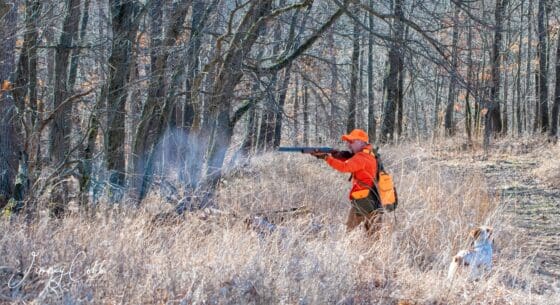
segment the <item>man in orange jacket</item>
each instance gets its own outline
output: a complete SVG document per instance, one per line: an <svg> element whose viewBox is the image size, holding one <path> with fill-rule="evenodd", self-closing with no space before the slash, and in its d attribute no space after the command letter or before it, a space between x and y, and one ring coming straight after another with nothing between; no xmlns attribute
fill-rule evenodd
<svg viewBox="0 0 560 305"><path fill-rule="evenodd" d="M317 157L326 160L327 164L338 171L346 173L351 173L352 187L350 191L349 198L351 202L351 206L346 223L348 231L352 230L363 222L368 233L371 234L379 230L382 218L383 210L378 198L377 192L374 182L376 178L377 168L378 164L372 150L373 150L366 132L360 129L354 129L348 134L342 136L342 140L347 142L348 147L351 151L353 155L337 153L330 154L320 153L313 153Z"/></svg>

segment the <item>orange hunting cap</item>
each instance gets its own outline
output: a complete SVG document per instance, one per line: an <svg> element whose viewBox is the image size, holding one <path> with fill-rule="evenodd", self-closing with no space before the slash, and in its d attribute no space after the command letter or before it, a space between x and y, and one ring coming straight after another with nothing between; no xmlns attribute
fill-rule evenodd
<svg viewBox="0 0 560 305"><path fill-rule="evenodd" d="M342 136L342 140L350 142L355 140L359 140L363 141L367 143L369 142L369 138L367 133L364 130L360 129L354 129L348 134Z"/></svg>

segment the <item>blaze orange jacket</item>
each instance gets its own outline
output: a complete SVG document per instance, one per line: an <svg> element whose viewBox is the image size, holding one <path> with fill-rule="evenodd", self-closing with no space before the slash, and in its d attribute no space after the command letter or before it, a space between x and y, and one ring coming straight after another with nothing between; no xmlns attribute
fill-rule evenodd
<svg viewBox="0 0 560 305"><path fill-rule="evenodd" d="M326 162L333 168L341 172L348 173L352 173L352 187L349 196L350 200L364 198L367 196L369 188L373 188L375 176L377 171L377 162L375 158L371 153L372 147L368 144L362 151L355 154L350 159L339 159L329 155L326 159Z"/></svg>

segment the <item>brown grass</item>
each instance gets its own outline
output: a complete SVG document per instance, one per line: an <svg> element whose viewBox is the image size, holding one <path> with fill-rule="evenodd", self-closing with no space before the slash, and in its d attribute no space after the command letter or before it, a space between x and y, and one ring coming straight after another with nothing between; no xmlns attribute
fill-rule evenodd
<svg viewBox="0 0 560 305"><path fill-rule="evenodd" d="M551 187L556 188L560 188L560 146L556 145L555 147L544 150L539 154L543 156L538 160L542 160L539 164L538 168L536 168L534 172L535 176Z"/></svg>
<svg viewBox="0 0 560 305"><path fill-rule="evenodd" d="M383 149L386 165L394 175L399 191L400 204L395 214L386 215L384 231L378 239L369 239L361 229L347 234L343 225L347 209L348 176L335 172L311 156L268 154L254 159L248 168L231 170L225 178L218 199L218 208L226 213L217 218L202 217L200 212L188 214L180 224L153 225L153 206L164 205L154 195L144 210L117 212L105 211L90 219L75 213L60 221L44 217L30 224L18 219L0 221L0 300L31 304L336 304L481 304L559 304L560 297L552 292L549 285L531 272L532 254L517 251L527 238L516 231L502 209L498 199L488 195L482 173L445 167L434 161L434 149L413 145ZM496 261L492 273L480 281L472 282L461 276L451 283L445 279L448 263L456 251L466 246L468 230L482 223L494 226L497 243ZM240 216L258 212L282 209L306 205L312 213L286 220L272 234L260 234L247 228Z"/></svg>

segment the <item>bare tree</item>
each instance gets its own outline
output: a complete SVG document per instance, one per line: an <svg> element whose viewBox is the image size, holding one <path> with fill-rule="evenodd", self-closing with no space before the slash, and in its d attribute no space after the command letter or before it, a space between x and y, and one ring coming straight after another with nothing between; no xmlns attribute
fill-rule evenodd
<svg viewBox="0 0 560 305"><path fill-rule="evenodd" d="M472 88L474 79L473 62L473 47L472 45L473 31L472 27L469 21L469 25L467 37L468 50L467 61L467 88ZM471 95L471 90L466 90L465 103L465 127L467 135L467 141L469 145L472 144L472 134L473 118L470 101Z"/></svg>
<svg viewBox="0 0 560 305"><path fill-rule="evenodd" d="M515 108L512 123L512 125L515 124L514 128L517 130L517 134L521 136L523 126L522 122L522 118L521 96L521 76L522 54L523 30L522 27L519 32L518 51L517 57L516 88L516 95ZM520 6L520 23L523 24L524 16L524 6L525 0L522 0Z"/></svg>
<svg viewBox="0 0 560 305"><path fill-rule="evenodd" d="M538 74L539 96L539 113L534 115L539 116L539 123L540 131L544 133L549 129L548 106L548 30L546 25L548 20L546 12L546 0L539 0L538 5L537 26L538 24L538 50L539 70Z"/></svg>
<svg viewBox="0 0 560 305"><path fill-rule="evenodd" d="M388 58L388 70L385 81L386 88L384 117L380 135L379 138L382 143L393 141L395 126L395 121L396 113L399 102L399 97L402 96L402 87L399 86L399 75L403 73L402 68L403 55L402 44L402 37L404 29L402 21L404 17L402 0L395 0L393 9L396 18L394 19L392 33L393 42L389 51Z"/></svg>
<svg viewBox="0 0 560 305"><path fill-rule="evenodd" d="M69 97L73 94L78 72L78 66L81 48L76 44L85 42L86 31L89 17L89 10L90 0L85 0L80 23L80 1L68 1L69 7L63 30L68 30L61 34L61 41L57 49L55 60L55 95L54 104L56 113L51 131L51 154L55 155L58 163L67 162L71 143L70 139L73 125L70 115L73 109L72 104L67 102ZM64 193L68 192L64 182L61 189L61 193L55 192L55 201L61 201L61 204L55 204L51 209L55 215L59 215L65 209L64 205L66 200Z"/></svg>
<svg viewBox="0 0 560 305"><path fill-rule="evenodd" d="M68 75L70 63L70 54L75 42L76 33L78 32L81 0L68 0L67 5L67 10L63 25L59 43L56 48L55 65L55 78L54 101L55 116L51 130L50 153L52 158L56 165L58 165L65 161L70 145L69 139L72 124L70 122L71 104L67 103L62 103L70 96L72 89L68 87Z"/></svg>
<svg viewBox="0 0 560 305"><path fill-rule="evenodd" d="M368 32L368 46L367 69L367 81L368 113L368 121L367 119L368 133L369 137L372 143L376 140L376 123L374 100L375 100L374 91L373 61L374 59L373 48L374 36L372 32ZM368 13L368 25L370 29L374 27L374 19L372 15ZM369 6L373 8L373 0L369 0Z"/></svg>
<svg viewBox="0 0 560 305"><path fill-rule="evenodd" d="M125 183L125 127L126 103L128 92L127 87L131 65L132 51L132 44L135 40L138 27L138 20L139 8L136 2L130 1L111 0L110 4L111 12L111 25L113 36L111 47L111 54L108 60L109 72L108 82L102 98L106 102L107 112L107 126L105 151L106 157L106 166L109 173L109 182L111 186L110 196L113 201L121 200Z"/></svg>
<svg viewBox="0 0 560 305"><path fill-rule="evenodd" d="M445 114L445 134L452 137L455 133L454 118L455 104L457 97L457 79L458 57L459 57L457 44L459 39L459 15L460 11L459 4L455 6L453 17L452 52L451 50L452 64L452 70L450 74L450 79L448 93L447 104Z"/></svg>
<svg viewBox="0 0 560 305"><path fill-rule="evenodd" d="M508 0L496 0L495 17L495 23L494 38L492 46L491 71L490 96L489 95L490 100L485 103L488 110L485 119L485 124L484 145L486 149L489 144L490 136L494 134L502 132L502 125L500 107L500 97L499 93L500 83L500 69L501 61L500 50L502 46L503 17L505 9L508 4Z"/></svg>
<svg viewBox="0 0 560 305"><path fill-rule="evenodd" d="M532 15L533 11L533 0L529 0L529 4L527 16L528 20L527 35L528 36L526 50L527 48L526 63L526 68L525 89L524 98L527 99L530 95L532 69L531 60L532 62L532 41L533 41L532 37L533 31L532 27L533 21ZM528 114L526 110L524 118L525 126L527 130L527 118ZM534 125L536 127L538 120L536 120ZM538 107L538 102L536 104Z"/></svg>
<svg viewBox="0 0 560 305"><path fill-rule="evenodd" d="M0 1L0 20L2 20L4 25L0 29L0 37L3 42L0 48L2 54L4 54L0 60L0 102L3 106L0 109L0 208L4 207L13 194L13 186L15 179L18 164L17 153L19 149L16 130L17 121L15 104L9 93L11 87L10 83L15 66L16 26L17 22L17 11L15 3ZM26 52L25 48L22 52Z"/></svg>
<svg viewBox="0 0 560 305"><path fill-rule="evenodd" d="M359 66L360 44L360 26L355 20L354 23L352 37L352 47L351 66L350 89L350 93L348 107L347 132L349 132L356 128L356 108L358 103L358 99L360 95L358 93L358 80Z"/></svg>
<svg viewBox="0 0 560 305"><path fill-rule="evenodd" d="M235 88L243 76L242 69L244 60L249 53L258 36L265 17L269 14L272 8L272 1L256 1L251 3L249 8L241 20L228 48L225 52L216 75L212 88L213 94L209 98L210 118L215 119L214 131L214 135L208 157L208 162L204 185L213 188L221 176L222 167L226 151L230 143L235 123L234 119L240 116L230 116L233 107L232 102Z"/></svg>
<svg viewBox="0 0 560 305"><path fill-rule="evenodd" d="M552 108L550 132L549 135L556 140L558 136L558 124L560 105L560 32L557 36L557 44L556 61L556 65L555 69L556 79L554 99L554 103Z"/></svg>
<svg viewBox="0 0 560 305"><path fill-rule="evenodd" d="M164 103L165 99L165 73L171 48L176 44L178 38L181 34L189 6L188 0L181 0L175 7L169 22L162 45L165 49L160 52L155 56L154 64L152 67L152 77L149 83L148 97L143 107L139 125L136 130L133 146L131 182L130 189L132 197L137 204L144 198L148 191L151 181L156 154L156 147L163 136L164 128L170 118L172 106L171 103Z"/></svg>
<svg viewBox="0 0 560 305"><path fill-rule="evenodd" d="M282 132L283 118L283 112L289 84L291 79L292 63L289 63L284 69L283 78L279 92L277 110L275 116L275 120L274 141L273 146L277 148L280 144ZM288 33L287 48L288 49L292 48L300 43L301 36L305 30L307 21L311 10L311 5L309 5L299 27L299 32L296 36L296 22L299 15L299 11L294 12L290 28Z"/></svg>

